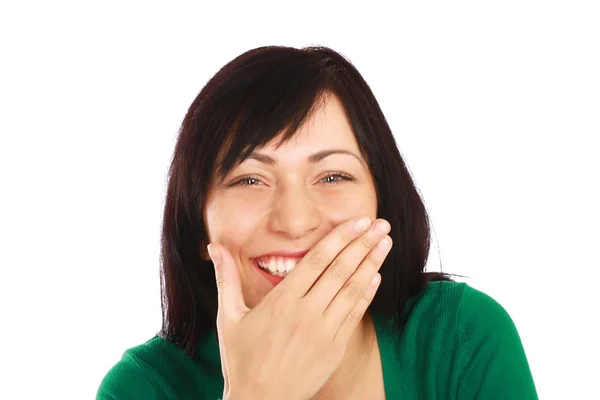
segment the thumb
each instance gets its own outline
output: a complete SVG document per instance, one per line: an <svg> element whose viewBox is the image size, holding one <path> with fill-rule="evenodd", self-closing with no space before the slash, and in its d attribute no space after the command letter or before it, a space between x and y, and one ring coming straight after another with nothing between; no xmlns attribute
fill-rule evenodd
<svg viewBox="0 0 600 400"><path fill-rule="evenodd" d="M218 244L212 243L207 246L210 257L214 264L218 295L218 318L223 322L228 321L239 322L249 310L245 304L244 300L238 268L231 255L224 247Z"/></svg>

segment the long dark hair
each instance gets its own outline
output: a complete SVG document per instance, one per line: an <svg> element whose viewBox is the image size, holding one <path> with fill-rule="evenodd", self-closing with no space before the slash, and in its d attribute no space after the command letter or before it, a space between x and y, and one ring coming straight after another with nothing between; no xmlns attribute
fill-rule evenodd
<svg viewBox="0 0 600 400"><path fill-rule="evenodd" d="M370 168L377 191L377 217L389 220L394 245L380 270L382 282L368 311L394 320L394 328L401 333L406 323L408 299L421 293L429 281L450 280L447 274L424 272L430 246L430 230L428 214L386 120L372 91L354 66L342 55L326 47L308 47L300 49L278 46L266 46L247 51L224 66L204 87L191 105L181 125L170 168L162 230L161 269L162 317L162 336L182 347L188 355L194 356L199 336L216 328L217 294L214 267L200 255L207 244L207 231L203 221L203 209L209 183L214 173L224 176L254 150L285 132L284 141L289 140L309 117L326 93L332 93L341 100L361 151Z"/></svg>

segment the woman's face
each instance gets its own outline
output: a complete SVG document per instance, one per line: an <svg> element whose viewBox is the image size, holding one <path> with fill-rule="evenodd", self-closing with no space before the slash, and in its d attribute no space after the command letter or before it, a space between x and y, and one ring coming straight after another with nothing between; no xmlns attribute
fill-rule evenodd
<svg viewBox="0 0 600 400"><path fill-rule="evenodd" d="M291 268L299 258L339 224L353 217L366 216L374 220L377 213L377 203L375 186L366 162L363 158L341 104L336 96L329 96L328 100L290 141L275 149L276 141L256 151L240 165L236 167L220 182L212 181L206 201L204 218L210 242L220 243L230 252L237 264L241 280L244 298L248 307L252 308L282 279L264 271L258 266L273 270ZM274 256L268 256L273 253L281 253Z"/></svg>

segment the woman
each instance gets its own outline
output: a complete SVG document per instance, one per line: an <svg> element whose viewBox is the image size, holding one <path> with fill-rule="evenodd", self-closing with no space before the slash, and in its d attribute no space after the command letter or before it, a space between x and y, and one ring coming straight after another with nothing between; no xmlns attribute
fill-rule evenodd
<svg viewBox="0 0 600 400"><path fill-rule="evenodd" d="M427 213L375 97L357 70L344 57L328 48L263 47L246 52L223 67L203 88L184 118L171 166L162 233L162 278L163 324L161 332L144 344L128 350L104 378L98 392L98 399L509 399L536 399L537 395L522 344L509 314L492 298L463 283L453 282L444 274L424 272L430 241Z"/></svg>

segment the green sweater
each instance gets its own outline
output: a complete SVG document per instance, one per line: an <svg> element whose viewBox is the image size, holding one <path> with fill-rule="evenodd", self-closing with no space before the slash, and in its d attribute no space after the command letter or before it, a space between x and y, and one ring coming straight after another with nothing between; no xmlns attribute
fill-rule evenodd
<svg viewBox="0 0 600 400"><path fill-rule="evenodd" d="M526 356L519 335L511 318L502 306L489 296L463 283L453 282L431 282L417 303L402 336L396 338L389 329L391 323L373 314L381 356L386 399L479 399L526 400L538 398ZM199 341L197 360L193 360L176 345L157 336L138 346L127 350L120 361L104 377L97 393L97 399L125 400L134 399L203 399L216 400L222 397L223 383L217 337L214 331ZM400 351L396 353L395 340L400 340Z"/></svg>

